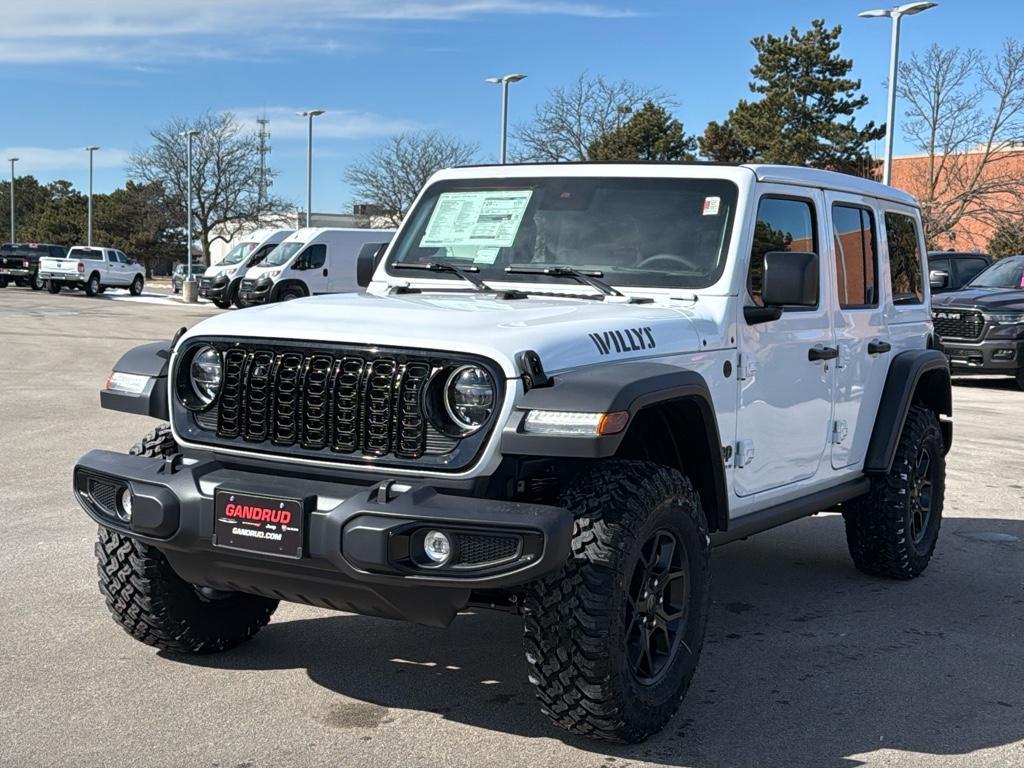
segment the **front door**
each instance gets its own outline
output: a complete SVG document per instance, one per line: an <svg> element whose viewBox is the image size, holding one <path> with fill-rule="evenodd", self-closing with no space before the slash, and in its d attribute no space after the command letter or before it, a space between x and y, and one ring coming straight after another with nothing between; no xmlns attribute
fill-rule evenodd
<svg viewBox="0 0 1024 768"><path fill-rule="evenodd" d="M831 257L823 260L822 266L834 271L833 322L839 355L835 362L833 423L830 436L832 467L839 469L864 461L892 352L887 325L882 309L878 252L877 221L870 199L854 195L829 192L826 196L829 224Z"/></svg>
<svg viewBox="0 0 1024 768"><path fill-rule="evenodd" d="M305 281L310 294L327 293L328 287L329 271L327 261L327 245L323 243L316 243L307 247L298 257L305 266L305 270L296 275Z"/></svg>
<svg viewBox="0 0 1024 768"><path fill-rule="evenodd" d="M786 308L778 320L752 325L740 318L738 345L740 351L737 456L734 486L738 495L744 496L809 480L819 470L827 446L832 404L832 369L834 361L827 358L834 344L828 298L829 270L819 268L819 299L816 308ZM792 187L763 185L758 205L747 280L747 303L762 304L760 293L765 252L784 250L822 254L820 241L823 194L807 190L795 195Z"/></svg>

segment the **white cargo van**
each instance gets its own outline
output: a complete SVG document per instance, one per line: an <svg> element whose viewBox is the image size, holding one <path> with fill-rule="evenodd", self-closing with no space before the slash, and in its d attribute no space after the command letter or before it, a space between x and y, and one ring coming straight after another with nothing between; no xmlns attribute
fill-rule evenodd
<svg viewBox="0 0 1024 768"><path fill-rule="evenodd" d="M199 297L209 298L220 308L225 309L233 303L242 306L238 299L239 287L248 269L260 263L277 245L295 231L290 229L260 229L246 236L228 252L218 264L209 267L199 280Z"/></svg>
<svg viewBox="0 0 1024 768"><path fill-rule="evenodd" d="M240 284L239 299L244 305L288 300L316 294L353 292L359 290L356 279L356 257L365 245L372 243L387 244L396 232L390 229L340 228L302 228L287 236L259 265L249 269Z"/></svg>

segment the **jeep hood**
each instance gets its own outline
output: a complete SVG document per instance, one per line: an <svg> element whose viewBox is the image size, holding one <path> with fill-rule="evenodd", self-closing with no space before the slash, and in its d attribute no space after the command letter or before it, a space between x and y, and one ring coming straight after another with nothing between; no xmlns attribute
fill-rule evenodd
<svg viewBox="0 0 1024 768"><path fill-rule="evenodd" d="M514 357L524 350L537 351L547 372L551 373L593 363L660 357L709 349L718 344L716 325L695 303L683 301L666 304L633 304L566 297L503 300L490 295L425 293L391 296L352 294L321 296L251 308L214 316L193 327L185 337L269 338L461 352L489 358L500 364L508 377L519 376Z"/></svg>

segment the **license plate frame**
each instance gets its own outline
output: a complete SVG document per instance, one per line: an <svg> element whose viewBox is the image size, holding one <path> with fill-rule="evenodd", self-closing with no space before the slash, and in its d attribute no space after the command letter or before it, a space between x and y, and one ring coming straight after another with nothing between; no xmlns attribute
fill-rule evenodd
<svg viewBox="0 0 1024 768"><path fill-rule="evenodd" d="M304 551L305 520L313 502L313 497L300 498L218 488L214 496L214 515L212 542L214 546L262 556L292 559L302 559Z"/></svg>

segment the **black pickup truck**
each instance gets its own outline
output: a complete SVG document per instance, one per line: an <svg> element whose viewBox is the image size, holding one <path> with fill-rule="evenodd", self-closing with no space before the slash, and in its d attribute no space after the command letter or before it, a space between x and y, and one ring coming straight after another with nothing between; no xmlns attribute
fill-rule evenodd
<svg viewBox="0 0 1024 768"><path fill-rule="evenodd" d="M975 277L962 289L932 297L932 312L935 331L940 338L954 375L992 374L1013 376L1019 388L1024 389L1024 255L1001 259Z"/></svg>
<svg viewBox="0 0 1024 768"><path fill-rule="evenodd" d="M44 282L40 279L38 271L40 257L66 258L67 248L59 245L35 243L6 243L0 246L0 288L6 288L11 281L18 286L30 286L34 291L44 288Z"/></svg>

